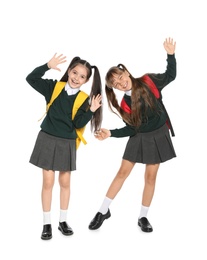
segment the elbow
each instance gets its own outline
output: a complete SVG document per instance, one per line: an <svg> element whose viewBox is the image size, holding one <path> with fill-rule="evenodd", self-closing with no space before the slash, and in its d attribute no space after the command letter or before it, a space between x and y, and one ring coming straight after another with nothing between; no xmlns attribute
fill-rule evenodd
<svg viewBox="0 0 207 260"><path fill-rule="evenodd" d="M175 80L175 79L177 75L177 71L176 70L173 70L169 71L169 72L168 76L170 80L171 81Z"/></svg>
<svg viewBox="0 0 207 260"><path fill-rule="evenodd" d="M31 82L31 78L30 80L29 74L26 78L26 80L30 85Z"/></svg>
<svg viewBox="0 0 207 260"><path fill-rule="evenodd" d="M173 79L174 81L177 75L177 72L175 71L173 75Z"/></svg>
<svg viewBox="0 0 207 260"><path fill-rule="evenodd" d="M177 75L176 72L175 74L171 76L171 81L174 81Z"/></svg>

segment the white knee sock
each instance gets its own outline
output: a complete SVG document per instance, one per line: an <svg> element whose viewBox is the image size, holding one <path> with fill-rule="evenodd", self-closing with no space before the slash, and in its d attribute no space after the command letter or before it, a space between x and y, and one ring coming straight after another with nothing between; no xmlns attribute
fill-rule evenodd
<svg viewBox="0 0 207 260"><path fill-rule="evenodd" d="M51 224L51 212L50 211L48 212L44 212L43 210L43 223L44 225L49 224Z"/></svg>
<svg viewBox="0 0 207 260"><path fill-rule="evenodd" d="M110 205L112 201L113 200L107 197L106 196L99 210L100 213L105 214L106 214Z"/></svg>
<svg viewBox="0 0 207 260"><path fill-rule="evenodd" d="M149 207L144 206L142 205L141 207L140 214L139 218L146 217L147 217L147 212L148 214Z"/></svg>
<svg viewBox="0 0 207 260"><path fill-rule="evenodd" d="M63 222L67 220L67 210L61 210L60 208L60 213L59 222Z"/></svg>

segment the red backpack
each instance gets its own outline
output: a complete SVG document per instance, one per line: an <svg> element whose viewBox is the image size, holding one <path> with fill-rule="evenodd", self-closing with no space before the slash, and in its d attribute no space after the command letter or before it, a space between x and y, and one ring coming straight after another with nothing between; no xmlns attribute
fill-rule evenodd
<svg viewBox="0 0 207 260"><path fill-rule="evenodd" d="M166 123L171 132L171 135L174 136L176 136L175 135L170 119L165 107L162 101L162 96L160 91L156 86L149 76L148 75L144 75L142 78L143 81L149 86L151 91L157 99L158 99L162 106L167 116L167 120ZM125 112L130 113L131 113L131 109L127 104L123 96L121 103L121 107Z"/></svg>

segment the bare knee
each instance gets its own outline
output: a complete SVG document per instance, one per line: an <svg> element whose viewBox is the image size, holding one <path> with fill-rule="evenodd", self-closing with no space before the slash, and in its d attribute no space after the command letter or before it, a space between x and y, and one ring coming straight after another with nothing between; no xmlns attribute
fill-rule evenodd
<svg viewBox="0 0 207 260"><path fill-rule="evenodd" d="M120 168L116 176L118 178L122 180L126 179L129 175L131 172L135 164L135 163L125 160L122 160L122 163Z"/></svg>
<svg viewBox="0 0 207 260"><path fill-rule="evenodd" d="M155 185L157 174L159 166L160 165L149 165L146 167L145 178L145 183L149 185Z"/></svg>
<svg viewBox="0 0 207 260"><path fill-rule="evenodd" d="M62 189L69 189L70 185L70 172L60 172L59 177L59 184Z"/></svg>
<svg viewBox="0 0 207 260"><path fill-rule="evenodd" d="M118 172L116 177L123 180L124 179L126 179L129 175L130 174L126 171L118 171Z"/></svg>
<svg viewBox="0 0 207 260"><path fill-rule="evenodd" d="M53 188L54 184L54 172L52 171L48 171L44 170L43 173L43 189L47 190L51 190Z"/></svg>
<svg viewBox="0 0 207 260"><path fill-rule="evenodd" d="M149 185L154 185L156 181L156 176L153 174L148 174L145 179L145 182Z"/></svg>

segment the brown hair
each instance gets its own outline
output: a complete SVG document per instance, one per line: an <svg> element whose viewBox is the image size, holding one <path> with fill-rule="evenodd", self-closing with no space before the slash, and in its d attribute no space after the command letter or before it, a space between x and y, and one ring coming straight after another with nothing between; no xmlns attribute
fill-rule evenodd
<svg viewBox="0 0 207 260"><path fill-rule="evenodd" d="M126 71L128 72L127 68L122 64L120 64L117 66L111 67L108 71L105 77L105 90L109 107L113 113L118 114L113 110L113 106L118 112L125 122L129 124L130 125L138 127L141 125L143 116L145 117L146 116L146 112L148 108L154 109L155 107L156 98L154 96L151 92L148 85L142 80L142 77L136 78L134 78L129 72L129 76L132 82L131 105L131 114L127 113L123 110L119 104L114 91L113 90L113 81L114 75L120 75L124 72Z"/></svg>

